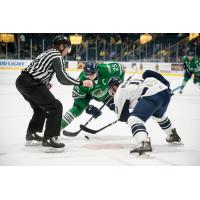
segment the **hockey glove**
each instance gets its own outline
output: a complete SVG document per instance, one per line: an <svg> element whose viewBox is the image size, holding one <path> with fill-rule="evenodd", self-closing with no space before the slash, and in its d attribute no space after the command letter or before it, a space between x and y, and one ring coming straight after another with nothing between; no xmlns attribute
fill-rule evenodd
<svg viewBox="0 0 200 200"><path fill-rule="evenodd" d="M95 118L99 117L102 113L98 108L92 105L89 105L86 109L86 113L91 115Z"/></svg>
<svg viewBox="0 0 200 200"><path fill-rule="evenodd" d="M115 109L115 104L114 103L111 103L107 104L107 107L112 111L116 110Z"/></svg>

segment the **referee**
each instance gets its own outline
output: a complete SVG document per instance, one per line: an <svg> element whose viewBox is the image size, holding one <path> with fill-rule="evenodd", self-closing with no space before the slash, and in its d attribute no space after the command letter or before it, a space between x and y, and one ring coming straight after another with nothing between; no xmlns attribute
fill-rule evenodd
<svg viewBox="0 0 200 200"><path fill-rule="evenodd" d="M33 60L22 72L19 76L16 81L16 86L19 92L21 93L25 100L29 102L33 110L33 114L32 118L29 123L26 136L26 146L41 144L42 142L42 150L45 152L59 152L64 151L65 144L57 142L57 136L60 136L60 130L62 115L63 108L61 102L57 99L54 96L49 90L51 86L50 82L55 73L59 82L64 85L68 85L70 83L74 85L82 85L87 87L91 87L93 85L92 81L88 80L84 81L79 81L74 79L67 74L64 70L64 58L71 50L71 42L67 37L63 36L56 36L53 41L53 48L46 51L42 53ZM36 132L42 132L45 121L46 119L46 125L44 133L44 137L39 136Z"/></svg>

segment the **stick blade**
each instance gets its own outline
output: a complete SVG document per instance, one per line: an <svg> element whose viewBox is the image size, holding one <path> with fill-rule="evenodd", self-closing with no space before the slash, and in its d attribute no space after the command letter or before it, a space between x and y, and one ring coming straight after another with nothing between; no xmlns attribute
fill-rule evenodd
<svg viewBox="0 0 200 200"><path fill-rule="evenodd" d="M70 137L74 137L78 135L80 133L81 129L75 132L71 132L64 130L63 131L63 135Z"/></svg>

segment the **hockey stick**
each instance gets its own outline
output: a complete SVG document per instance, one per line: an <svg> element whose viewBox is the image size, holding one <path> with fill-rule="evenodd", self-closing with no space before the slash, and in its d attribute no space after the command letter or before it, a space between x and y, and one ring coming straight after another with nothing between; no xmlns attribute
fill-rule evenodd
<svg viewBox="0 0 200 200"><path fill-rule="evenodd" d="M118 120L114 120L116 121L112 122L105 126L97 130L94 130L87 127L83 125L80 125L80 128L85 131L92 134L95 134L99 132L112 125L118 122Z"/></svg>
<svg viewBox="0 0 200 200"><path fill-rule="evenodd" d="M81 131L83 127L86 129L86 127L89 123L94 117L92 116L83 126L81 123L80 128L79 130L75 132L71 132L64 130L63 131L63 135L71 137L74 137L78 135ZM107 106L107 103L114 97L112 97L108 99L108 101L103 104L99 109L100 111L106 104ZM126 81L130 80L135 73L133 75L129 77Z"/></svg>
<svg viewBox="0 0 200 200"><path fill-rule="evenodd" d="M79 129L79 130L75 132L71 132L64 130L63 131L63 135L71 137L75 137L76 136L81 132L82 128ZM108 104L109 101L110 103L110 99L111 101L113 97L111 97L98 109L101 110L102 110L104 106ZM89 123L94 117L93 116L83 125L81 126L85 126L84 127L89 124Z"/></svg>
<svg viewBox="0 0 200 200"><path fill-rule="evenodd" d="M173 92L174 92L182 87L182 86L183 85L179 86L171 90Z"/></svg>
<svg viewBox="0 0 200 200"><path fill-rule="evenodd" d="M118 120L113 121L115 122L110 123L107 125L97 130L94 130L89 128L84 125L80 125L80 128L85 131L92 134L95 134L99 132L112 125L118 122ZM180 86L179 86L175 88L171 91L173 92L179 89L180 88L182 87Z"/></svg>
<svg viewBox="0 0 200 200"><path fill-rule="evenodd" d="M107 125L97 130L94 130L87 127L83 125L80 125L80 128L85 131L91 134L95 134L99 132L112 125L116 123L117 122L119 121L117 120L113 121L115 122L110 123ZM175 88L171 91L173 92L179 89L180 88L182 87L180 86L179 86Z"/></svg>
<svg viewBox="0 0 200 200"><path fill-rule="evenodd" d="M81 123L80 127L81 129L80 130L93 130L88 128L85 126L89 123L87 123L83 125ZM133 74L126 79L127 80L123 82L125 82L130 80L135 74L135 71ZM110 101L113 97L111 97L106 104ZM102 130L98 130L97 132L101 131ZM106 125L105 129L107 127ZM113 124L112 122L111 125ZM109 124L108 126L110 126ZM116 123L116 122L115 121L115 123ZM104 127L103 128L104 130ZM86 131L86 132L87 132L88 131Z"/></svg>
<svg viewBox="0 0 200 200"><path fill-rule="evenodd" d="M92 134L95 134L100 131L112 125L113 124L115 124L118 120L115 121L105 126L100 129L96 130L92 130L92 129L86 127L87 124L83 125L81 123L80 127L80 130L83 130ZM130 80L135 74L134 72L132 75L127 78L125 82Z"/></svg>
<svg viewBox="0 0 200 200"><path fill-rule="evenodd" d="M80 128L85 131L92 134L95 134L99 132L112 125L118 122L118 120L113 121L115 122L110 123L107 125L97 130L94 130L89 128L84 125L80 125ZM179 86L175 88L171 91L173 92L179 89L180 88L182 87L180 86ZM130 78L129 76L129 78L128 81Z"/></svg>

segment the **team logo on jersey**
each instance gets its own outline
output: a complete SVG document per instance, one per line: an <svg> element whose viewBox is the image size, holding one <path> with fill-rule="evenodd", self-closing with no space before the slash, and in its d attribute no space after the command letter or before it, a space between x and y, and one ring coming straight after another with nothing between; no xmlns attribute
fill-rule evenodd
<svg viewBox="0 0 200 200"><path fill-rule="evenodd" d="M91 94L93 97L100 98L107 94L108 93L108 89L106 88L105 90L97 89L91 92Z"/></svg>

